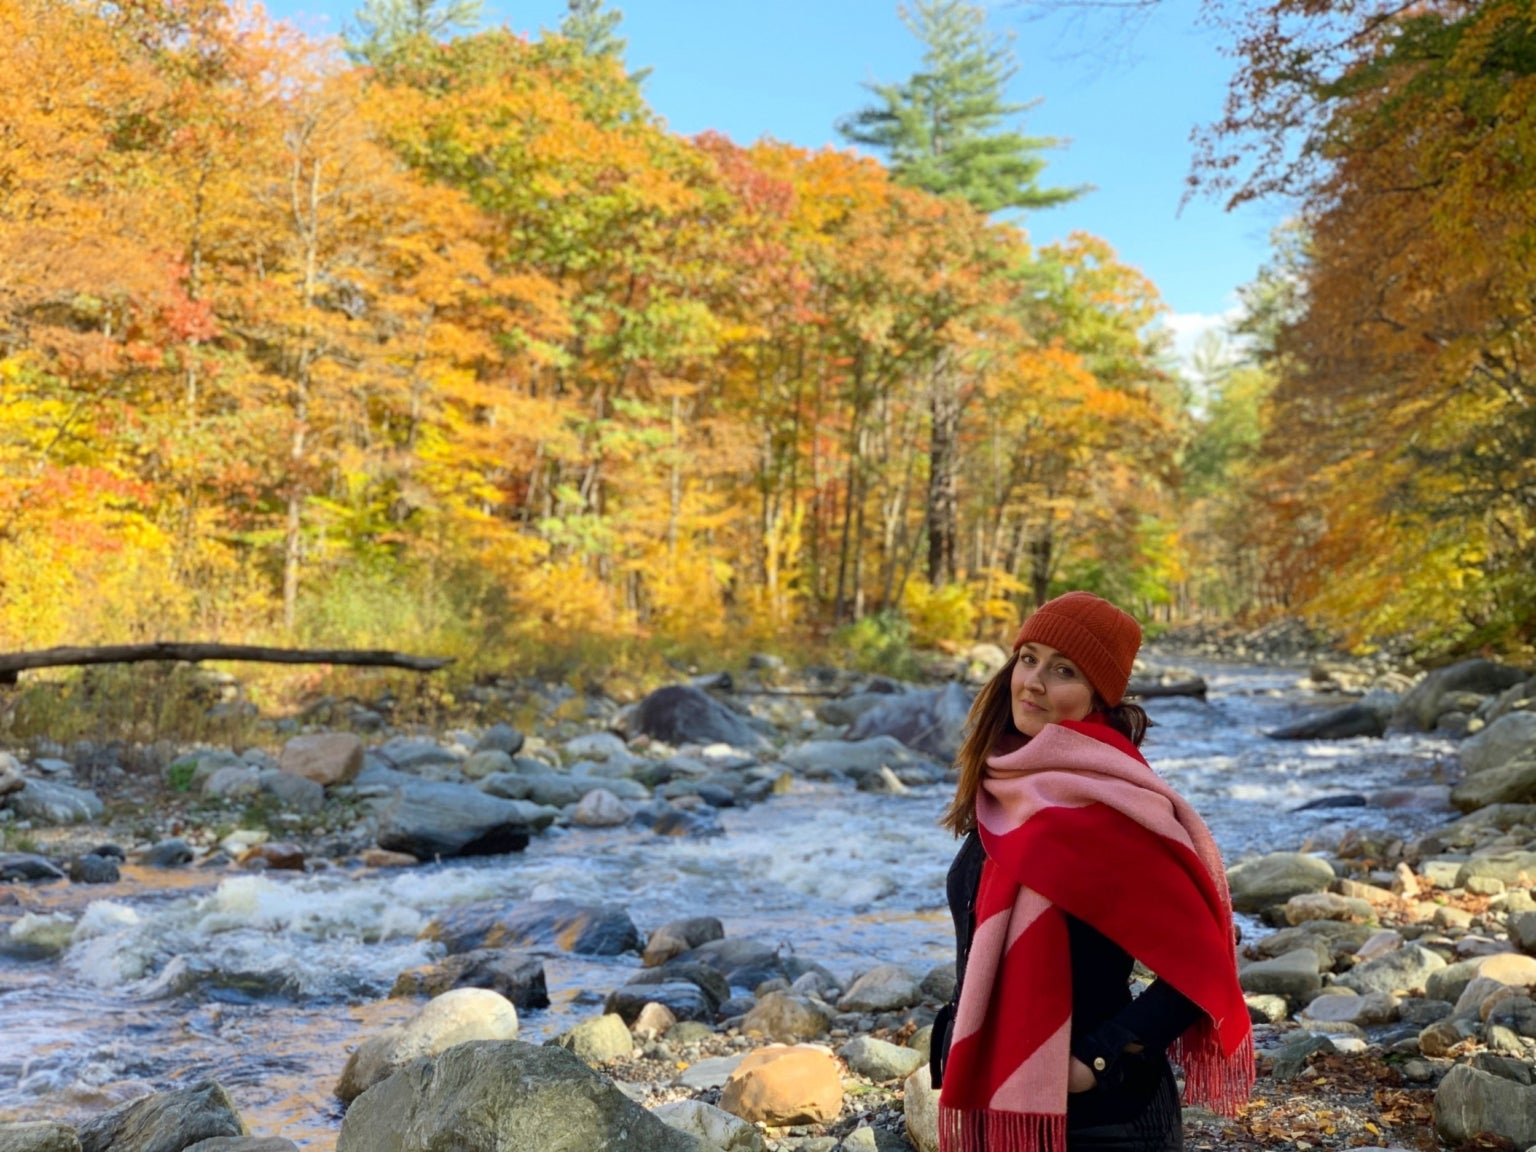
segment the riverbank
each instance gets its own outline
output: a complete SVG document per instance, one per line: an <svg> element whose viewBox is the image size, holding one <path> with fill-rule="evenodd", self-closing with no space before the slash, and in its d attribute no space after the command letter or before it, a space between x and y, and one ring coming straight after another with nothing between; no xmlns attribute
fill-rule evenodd
<svg viewBox="0 0 1536 1152"><path fill-rule="evenodd" d="M288 738L353 735L363 760L351 780L319 785L324 801L310 812L274 805L268 781L296 762L286 749L224 749L182 750L152 776L119 768L145 794L136 808L103 787L103 813L90 822L21 830L63 872L121 835L119 880L9 883L0 997L15 1028L0 1044L0 1104L7 1118L49 1116L84 1121L113 1103L202 1075L227 1081L254 1131L316 1150L334 1146L342 1115L333 1093L347 1050L411 1019L428 1002L421 988L390 998L399 975L467 951L427 931L433 920L491 903L504 934L518 910L559 898L582 907L622 906L635 929L631 947L605 956L571 950L570 925L530 927L514 950L542 964L550 1007L518 1010L519 1036L550 1040L596 1018L643 968L637 950L675 920L714 916L726 941L755 943L789 968L750 983L728 980L720 1005L710 1005L707 973L672 981L673 1009L706 1004L687 1042L629 1031L629 1051L596 1065L649 1107L686 1098L713 1105L723 1088L678 1084L679 1065L740 1056L779 1034L839 1052L855 1039L916 1046L941 997L949 931L939 895L950 848L932 826L945 794L941 744L964 690L919 689L837 671L795 676L773 667L727 688L717 680L674 694L673 707L648 710L560 692L514 750L516 730L344 733L322 726ZM1210 817L1230 861L1265 850L1305 847L1329 861L1332 878L1390 892L1396 864L1498 849L1510 831L1468 824L1465 843L1425 843L1452 815L1445 811L1462 746L1446 731L1282 746L1261 733L1343 703L1338 694L1298 689L1295 669L1209 667L1210 696L1155 700L1154 763ZM1382 1044L1368 1024L1358 1053L1313 1055L1307 1078L1261 1080L1260 1104L1235 1124L1191 1115L1193 1147L1273 1147L1307 1107L1319 1114L1317 1147L1343 1147L1378 1130L1410 1148L1450 1062L1421 1082L1403 1077L1403 1036ZM1452 960L1468 935L1510 949L1510 901L1425 878L1420 896L1397 907L1349 905L1350 916ZM379 836L449 832L410 826L390 804L441 800L445 786L494 800L492 829L522 824L529 837L522 851L412 866ZM906 1139L907 1080L860 1074L846 1055L830 1056L843 1092L835 1116L759 1127L772 1148L829 1149L849 1140ZM826 1019L806 1037L746 1028L748 1014L776 992ZM839 1005L860 976L889 965L904 970L907 1002L870 1012ZM1320 1026L1301 1017L1310 989L1259 1029L1267 1060ZM1255 965L1312 947L1319 994L1359 966L1341 946L1307 943ZM1452 689L1434 723L1478 720L1469 689ZM158 868L145 855L174 839L186 845L185 861ZM136 1063L113 1051L112 1034L149 1036ZM34 755L18 771L27 781L69 779ZM1278 901L1251 910L1250 942L1283 935L1257 919ZM898 737L875 730L883 706L887 720L923 720ZM122 1032L90 1026L89 1015L122 1011ZM721 727L680 740L679 717ZM220 791L253 784L252 802ZM265 1053L238 1051L260 1034ZM299 854L276 852L278 832Z"/></svg>

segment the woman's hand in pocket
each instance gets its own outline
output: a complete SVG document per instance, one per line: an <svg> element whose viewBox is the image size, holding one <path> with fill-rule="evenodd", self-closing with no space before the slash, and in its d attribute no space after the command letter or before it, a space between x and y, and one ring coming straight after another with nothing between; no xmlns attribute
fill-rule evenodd
<svg viewBox="0 0 1536 1152"><path fill-rule="evenodd" d="M1097 1086L1097 1078L1088 1065L1074 1056L1070 1058L1069 1068L1068 1093L1073 1094L1089 1091Z"/></svg>

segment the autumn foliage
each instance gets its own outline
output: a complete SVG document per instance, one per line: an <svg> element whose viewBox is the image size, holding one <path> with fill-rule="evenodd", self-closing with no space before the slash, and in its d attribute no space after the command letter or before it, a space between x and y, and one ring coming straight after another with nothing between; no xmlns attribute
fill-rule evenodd
<svg viewBox="0 0 1536 1152"><path fill-rule="evenodd" d="M1280 192L1298 198L1303 245L1285 275L1293 306L1276 329L1264 363L1273 383L1258 454L1246 471L1249 549L1260 556L1269 596L1367 644L1393 638L1422 655L1481 647L1529 652L1536 640L1536 335L1531 306L1536 277L1536 18L1525 0L1420 3L1284 1L1248 9L1235 27L1244 68L1234 84L1228 119L1208 135L1201 178L1238 200Z"/></svg>
<svg viewBox="0 0 1536 1152"><path fill-rule="evenodd" d="M728 635L767 643L905 607L931 640L966 639L1062 578L1153 600L1172 574L1141 543L1148 524L1168 523L1179 417L1144 326L1160 307L1153 288L1089 236L1046 251L963 203L898 186L880 164L846 153L669 133L615 60L553 35L532 41L499 29L441 44L419 39L369 68L224 0L6 0L0 7L0 73L8 77L0 181L0 647L154 638L287 638L438 647L495 664L511 647L642 636L697 649ZM941 375L959 407L958 543L952 592L924 581L931 388Z"/></svg>

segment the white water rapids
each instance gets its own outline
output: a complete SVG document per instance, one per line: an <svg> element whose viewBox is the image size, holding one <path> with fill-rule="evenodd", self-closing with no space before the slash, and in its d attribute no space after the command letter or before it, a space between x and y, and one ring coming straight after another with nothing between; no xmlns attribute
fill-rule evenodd
<svg viewBox="0 0 1536 1152"><path fill-rule="evenodd" d="M824 964L843 979L874 963L901 963L920 973L953 957L942 886L955 844L935 823L949 796L939 787L890 798L827 784L798 783L790 794L722 814L726 835L700 840L671 839L632 829L555 831L536 837L526 853L398 871L235 875L126 869L123 882L102 890L39 886L35 894L73 927L63 958L30 961L0 954L0 1119L83 1119L149 1086L160 1091L211 1076L226 1085L256 1135L284 1136L315 1152L333 1149L342 1111L330 1093L352 1044L417 1010L416 1002L384 1000L397 974L440 955L415 937L437 910L491 897L623 904L643 933L679 917L716 915L730 936L758 938ZM1366 807L1295 809L1317 798L1434 781L1455 756L1450 743L1427 735L1321 742L1271 742L1262 733L1339 701L1299 690L1299 669L1197 663L1212 687L1208 701L1154 698L1147 707L1157 725L1144 748L1151 763L1206 816L1229 864L1251 853L1296 849L1343 826L1418 833L1446 816ZM639 958L586 958L551 952L544 960L552 1007L523 1014L524 1038L539 1040L594 1012Z"/></svg>

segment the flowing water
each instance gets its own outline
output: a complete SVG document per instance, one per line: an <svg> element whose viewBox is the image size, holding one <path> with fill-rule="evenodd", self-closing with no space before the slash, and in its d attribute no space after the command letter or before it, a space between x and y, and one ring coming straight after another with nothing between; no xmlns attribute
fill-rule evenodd
<svg viewBox="0 0 1536 1152"><path fill-rule="evenodd" d="M944 788L917 789L902 797L876 796L829 784L798 783L792 792L754 807L722 812L725 835L701 840L668 839L628 829L552 831L518 855L391 871L226 875L125 869L122 883L106 888L37 887L41 913L74 921L63 958L30 961L0 955L0 1119L82 1119L125 1097L214 1077L228 1088L254 1133L286 1137L314 1152L333 1150L342 1112L330 1093L351 1044L414 1013L417 1003L384 999L398 972L438 958L416 935L439 909L482 899L563 899L625 905L642 932L685 916L717 915L729 936L761 939L825 965L842 978L876 962L905 964L919 973L953 957L942 885L955 842L935 824L948 798ZM1262 733L1336 702L1300 691L1296 668L1196 664L1211 686L1209 700L1155 699L1147 705L1156 725L1144 748L1151 763L1205 815L1229 864L1250 853L1296 849L1348 827L1415 833L1446 819L1445 815L1370 807L1296 809L1320 798L1432 781L1454 756L1448 743L1426 735L1300 743L1268 741ZM587 958L551 953L544 960L552 1007L523 1014L523 1037L538 1040L600 1010L601 998L639 964L638 957Z"/></svg>

